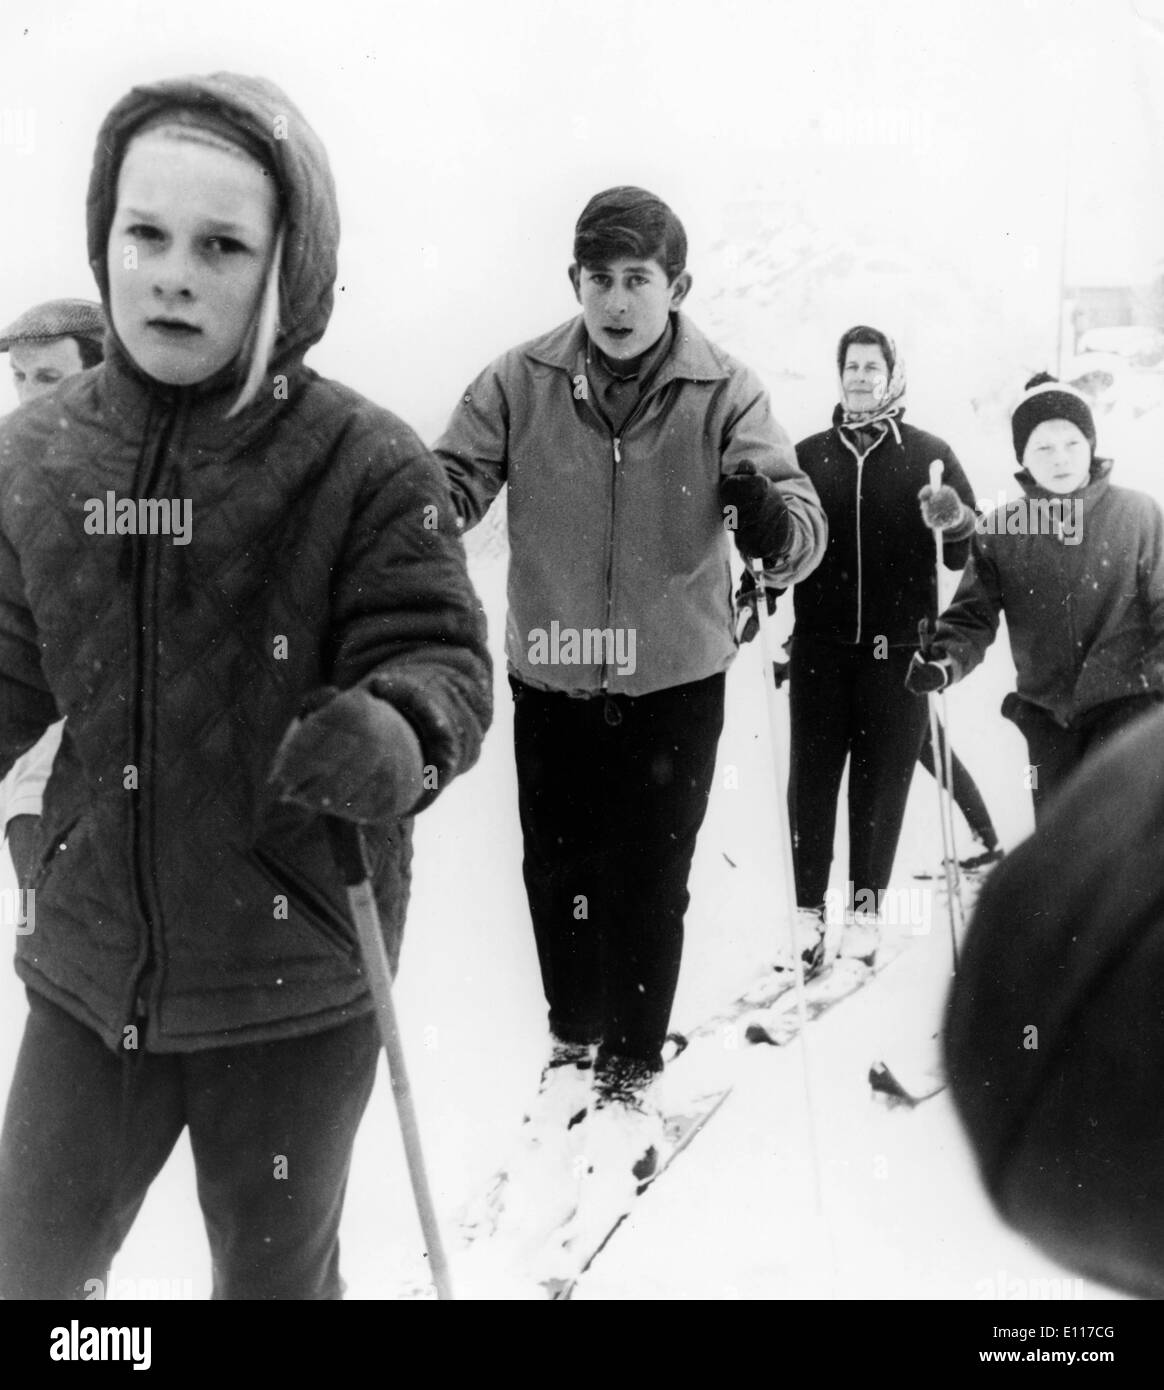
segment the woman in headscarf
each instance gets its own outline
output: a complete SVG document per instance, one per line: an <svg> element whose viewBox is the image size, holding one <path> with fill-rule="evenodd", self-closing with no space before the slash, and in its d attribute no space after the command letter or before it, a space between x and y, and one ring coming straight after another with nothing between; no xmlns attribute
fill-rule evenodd
<svg viewBox="0 0 1164 1390"><path fill-rule="evenodd" d="M879 910L892 870L910 784L926 729L926 703L911 699L903 681L918 640L919 620L936 615L938 599L932 527L943 529L945 566L954 571L964 567L975 520L974 494L953 451L941 438L904 423L905 374L892 339L874 327L856 326L843 334L836 353L841 395L830 428L797 444L797 461L816 488L828 518L829 536L824 560L794 591L795 634L791 649L791 765L789 794L801 942L806 966L816 971L824 962L825 900L832 859L838 795L846 760L850 760L848 904L839 953L872 962L879 942ZM935 493L928 485L932 461L942 463L942 483Z"/></svg>

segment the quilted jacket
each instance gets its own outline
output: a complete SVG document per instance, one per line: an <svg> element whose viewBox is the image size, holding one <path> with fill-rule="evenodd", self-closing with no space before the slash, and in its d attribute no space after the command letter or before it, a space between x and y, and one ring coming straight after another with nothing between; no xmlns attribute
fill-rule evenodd
<svg viewBox="0 0 1164 1390"><path fill-rule="evenodd" d="M428 769L426 802L475 761L491 715L491 673L480 606L470 584L443 473L417 438L396 416L303 366L304 352L322 335L331 311L339 226L334 190L323 147L284 95L261 80L224 76L163 82L135 89L112 110L99 135L88 205L90 259L108 307L105 250L119 161L134 127L171 103L204 104L259 142L279 183L287 229L279 339L264 390L238 417L224 418L239 389L232 367L193 388L166 388L138 371L111 330L105 362L0 422L0 774L60 715L67 721L46 793L33 929L18 937L17 970L22 979L119 1048L134 1034L151 1051L182 1051L317 1032L372 1008L342 889L320 821L271 804L266 782L275 750L306 695L322 685L364 686L393 705L416 730ZM89 534L85 502L115 497L189 500L193 534L185 545L164 534ZM409 887L411 817L368 839L389 956L397 958Z"/></svg>

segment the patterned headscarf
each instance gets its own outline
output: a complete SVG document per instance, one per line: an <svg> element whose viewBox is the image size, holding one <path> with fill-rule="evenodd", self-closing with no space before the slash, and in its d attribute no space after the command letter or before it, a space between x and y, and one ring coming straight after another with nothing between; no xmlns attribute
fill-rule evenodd
<svg viewBox="0 0 1164 1390"><path fill-rule="evenodd" d="M880 423L887 423L899 445L901 441L897 420L904 410L906 385L904 365L891 338L877 329L859 325L846 332L840 339L837 355L838 375L842 379L841 402L841 425L854 429L864 429ZM889 379L884 397L869 411L852 411L844 404L843 375L844 362L849 347L853 342L874 339L881 348L889 371Z"/></svg>

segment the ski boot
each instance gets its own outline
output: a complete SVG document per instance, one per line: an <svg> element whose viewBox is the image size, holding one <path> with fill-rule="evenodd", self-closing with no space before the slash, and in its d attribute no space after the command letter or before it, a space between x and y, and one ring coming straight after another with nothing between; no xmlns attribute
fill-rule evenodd
<svg viewBox="0 0 1164 1390"><path fill-rule="evenodd" d="M796 933L792 941L799 940L801 947L801 959L806 982L821 973L826 963L826 930L825 911L823 906L818 908L797 908ZM773 965L775 971L793 977L796 966L793 945L791 941L779 947Z"/></svg>
<svg viewBox="0 0 1164 1390"><path fill-rule="evenodd" d="M874 964L881 937L881 925L878 913L850 909L845 912L844 924L838 954L841 959L855 959L870 967Z"/></svg>

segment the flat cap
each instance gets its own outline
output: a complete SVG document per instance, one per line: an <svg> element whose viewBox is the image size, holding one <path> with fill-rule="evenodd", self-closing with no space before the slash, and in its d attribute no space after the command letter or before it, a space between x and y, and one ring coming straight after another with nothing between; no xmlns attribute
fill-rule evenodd
<svg viewBox="0 0 1164 1390"><path fill-rule="evenodd" d="M48 301L28 309L0 332L0 352L7 351L13 343L44 341L69 336L103 341L106 329L105 315L101 305L84 299L67 298Z"/></svg>

